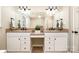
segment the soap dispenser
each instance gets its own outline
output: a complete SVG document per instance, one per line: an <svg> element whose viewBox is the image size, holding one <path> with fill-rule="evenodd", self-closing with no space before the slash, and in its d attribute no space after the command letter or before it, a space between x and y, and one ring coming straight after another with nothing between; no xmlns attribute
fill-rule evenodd
<svg viewBox="0 0 79 59"><path fill-rule="evenodd" d="M13 18L9 18L11 19L10 24L10 29L16 28L15 27L15 19Z"/></svg>

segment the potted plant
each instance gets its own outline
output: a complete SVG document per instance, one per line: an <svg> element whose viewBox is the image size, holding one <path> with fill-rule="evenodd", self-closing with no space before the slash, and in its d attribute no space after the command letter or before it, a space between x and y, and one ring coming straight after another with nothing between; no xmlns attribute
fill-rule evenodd
<svg viewBox="0 0 79 59"><path fill-rule="evenodd" d="M40 33L40 26L38 25L36 25L35 30L36 33Z"/></svg>

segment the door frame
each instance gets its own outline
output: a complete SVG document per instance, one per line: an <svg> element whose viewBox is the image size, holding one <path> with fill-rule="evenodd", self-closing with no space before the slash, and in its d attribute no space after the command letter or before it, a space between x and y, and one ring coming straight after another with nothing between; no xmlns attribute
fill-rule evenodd
<svg viewBox="0 0 79 59"><path fill-rule="evenodd" d="M74 16L74 12L76 12L74 11L75 10L74 7L77 7L78 8L78 12L79 12L79 7L78 6L69 6L69 40L68 40L69 42L68 42L68 45L69 47L68 47L69 49L68 50L69 50L69 52L79 52L74 50L74 37L72 32L74 30L74 27L72 26L74 21L74 18L75 16ZM78 45L79 45L79 42L78 42ZM78 50L79 50L79 47L78 47ZM79 14L78 14L79 15ZM79 23L78 24L79 24ZM79 28L79 27L78 27ZM79 41L79 40L78 41Z"/></svg>

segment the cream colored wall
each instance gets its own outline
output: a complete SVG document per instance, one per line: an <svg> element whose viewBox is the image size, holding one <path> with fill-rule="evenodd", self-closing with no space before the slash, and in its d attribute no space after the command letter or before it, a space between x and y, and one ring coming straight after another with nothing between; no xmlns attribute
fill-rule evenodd
<svg viewBox="0 0 79 59"><path fill-rule="evenodd" d="M15 17L17 10L16 12L17 7L13 7L10 6L6 7L2 7L1 14L1 16L2 20L1 18L2 28L0 28L0 49L6 49L6 30L5 32L6 28L10 27L9 26L10 18L13 17ZM65 27L68 28L69 27L68 20L69 20L68 15L68 7L64 7L63 12L64 12L63 16L64 14L64 19ZM44 9L48 7L43 7L45 8L41 7L29 7L34 10L31 11L37 12L40 11L41 12L42 11L46 11ZM38 8L39 8L39 9L38 10Z"/></svg>
<svg viewBox="0 0 79 59"><path fill-rule="evenodd" d="M0 28L0 49L6 49L6 30L5 32L6 28L10 27L9 26L10 18L15 16L15 12L16 13L14 8L12 7L2 7L1 12L1 18L2 28Z"/></svg>

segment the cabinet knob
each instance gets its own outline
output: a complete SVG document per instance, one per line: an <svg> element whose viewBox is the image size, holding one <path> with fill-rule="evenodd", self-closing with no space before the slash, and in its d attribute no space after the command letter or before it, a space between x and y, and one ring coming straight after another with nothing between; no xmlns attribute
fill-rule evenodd
<svg viewBox="0 0 79 59"><path fill-rule="evenodd" d="M50 47L49 48L50 50Z"/></svg>
<svg viewBox="0 0 79 59"><path fill-rule="evenodd" d="M17 39L20 40L20 39L21 38Z"/></svg>
<svg viewBox="0 0 79 59"><path fill-rule="evenodd" d="M56 41L56 38L55 39Z"/></svg>
<svg viewBox="0 0 79 59"><path fill-rule="evenodd" d="M50 45L50 42L49 43Z"/></svg>
<svg viewBox="0 0 79 59"><path fill-rule="evenodd" d="M26 47L23 48L26 49Z"/></svg>
<svg viewBox="0 0 79 59"><path fill-rule="evenodd" d="M25 40L27 39L25 38L24 38Z"/></svg>
<svg viewBox="0 0 79 59"><path fill-rule="evenodd" d="M26 44L26 42L23 43Z"/></svg>
<svg viewBox="0 0 79 59"><path fill-rule="evenodd" d="M49 39L50 41L50 36Z"/></svg>

